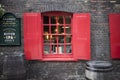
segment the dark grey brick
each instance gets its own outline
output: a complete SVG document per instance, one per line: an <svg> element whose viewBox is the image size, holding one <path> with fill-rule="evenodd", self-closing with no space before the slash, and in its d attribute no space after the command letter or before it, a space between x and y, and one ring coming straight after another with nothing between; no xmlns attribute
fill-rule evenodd
<svg viewBox="0 0 120 80"><path fill-rule="evenodd" d="M17 17L22 18L22 14L25 12L38 12L57 11L63 11L75 13L83 13L87 12L91 14L91 54L92 60L108 60L113 61L114 67L114 69L111 76L111 80L120 80L120 76L119 78L120 72L120 61L118 60L111 60L110 53L110 40L109 23L109 19L108 17L109 13L120 13L120 7L119 9L120 1L120 0L0 0L0 3L3 4L6 11L7 12L13 12ZM32 61L28 61L26 64L27 72L27 76L28 80L85 80L84 76L86 75L84 73L85 69L85 62L87 61L69 62L48 62ZM3 53L7 52L11 52L22 51L23 53L23 25L22 28L22 45L20 46L10 46L12 47L4 46L6 47L0 46L0 77L2 77L3 60L5 55L7 55ZM116 1L114 2L109 2L111 1Z"/></svg>

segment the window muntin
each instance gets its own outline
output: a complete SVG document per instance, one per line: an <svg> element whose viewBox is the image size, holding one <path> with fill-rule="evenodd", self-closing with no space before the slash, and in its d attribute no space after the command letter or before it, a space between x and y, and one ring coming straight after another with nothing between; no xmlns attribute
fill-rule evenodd
<svg viewBox="0 0 120 80"><path fill-rule="evenodd" d="M44 42L43 44L44 48L43 46L43 51L44 55L59 54L66 54L64 55L72 54L72 35L71 20L71 15L62 15L64 14L56 15L51 15L47 14L49 15L43 15L43 42Z"/></svg>

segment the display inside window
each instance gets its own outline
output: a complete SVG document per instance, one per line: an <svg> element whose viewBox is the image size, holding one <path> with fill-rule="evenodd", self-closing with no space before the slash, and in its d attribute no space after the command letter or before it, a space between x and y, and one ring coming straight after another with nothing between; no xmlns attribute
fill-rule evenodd
<svg viewBox="0 0 120 80"><path fill-rule="evenodd" d="M60 15L54 16L49 15L47 16L43 16L43 43L44 41L43 45L44 47L43 51L45 51L42 53L47 54L71 54L72 52L72 35L71 31L72 33L71 28L71 16L68 15L67 17L67 15L61 16L62 15L58 16Z"/></svg>

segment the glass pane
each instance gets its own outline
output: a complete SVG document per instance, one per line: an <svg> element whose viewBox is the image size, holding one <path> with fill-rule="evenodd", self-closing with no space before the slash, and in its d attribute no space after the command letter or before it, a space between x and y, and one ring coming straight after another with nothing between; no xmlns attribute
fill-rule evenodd
<svg viewBox="0 0 120 80"><path fill-rule="evenodd" d="M59 54L63 54L64 52L64 46L58 46L59 52Z"/></svg>
<svg viewBox="0 0 120 80"><path fill-rule="evenodd" d="M71 53L72 50L70 49L72 49L71 46L72 45L67 45L66 48L66 53Z"/></svg>
<svg viewBox="0 0 120 80"><path fill-rule="evenodd" d="M66 36L66 43L71 43L71 36L67 35L69 36Z"/></svg>
<svg viewBox="0 0 120 80"><path fill-rule="evenodd" d="M49 17L48 16L44 16L43 18L44 22L44 24L49 24Z"/></svg>
<svg viewBox="0 0 120 80"><path fill-rule="evenodd" d="M58 42L60 43L64 43L64 36L58 36Z"/></svg>
<svg viewBox="0 0 120 80"><path fill-rule="evenodd" d="M44 26L44 34L48 34L49 32L49 26Z"/></svg>
<svg viewBox="0 0 120 80"><path fill-rule="evenodd" d="M45 45L44 48L44 52L45 54L49 54L50 52L50 46L49 45Z"/></svg>
<svg viewBox="0 0 120 80"><path fill-rule="evenodd" d="M63 26L59 26L59 28L58 29L60 30L58 30L59 34L64 34L64 27Z"/></svg>
<svg viewBox="0 0 120 80"><path fill-rule="evenodd" d="M52 53L55 54L57 53L57 45L52 45Z"/></svg>
<svg viewBox="0 0 120 80"><path fill-rule="evenodd" d="M58 53L59 54L63 54L64 52L64 46L58 46L57 48L57 45L52 45L52 53L54 54Z"/></svg>
<svg viewBox="0 0 120 80"><path fill-rule="evenodd" d="M57 41L57 37L52 35L51 36L51 43L55 45L56 45Z"/></svg>
<svg viewBox="0 0 120 80"><path fill-rule="evenodd" d="M67 16L65 17L66 23L67 24L71 24L71 16Z"/></svg>
<svg viewBox="0 0 120 80"><path fill-rule="evenodd" d="M51 24L56 24L56 18L57 17L53 16L51 18Z"/></svg>
<svg viewBox="0 0 120 80"><path fill-rule="evenodd" d="M63 17L61 16L58 17L58 22L59 24L63 24Z"/></svg>
<svg viewBox="0 0 120 80"><path fill-rule="evenodd" d="M49 35L45 35L44 38L44 43L50 43L50 36Z"/></svg>
<svg viewBox="0 0 120 80"><path fill-rule="evenodd" d="M53 34L57 33L58 29L57 31L56 26L51 26L51 33Z"/></svg>
<svg viewBox="0 0 120 80"><path fill-rule="evenodd" d="M69 26L64 27L66 28L66 33L71 34L71 27Z"/></svg>

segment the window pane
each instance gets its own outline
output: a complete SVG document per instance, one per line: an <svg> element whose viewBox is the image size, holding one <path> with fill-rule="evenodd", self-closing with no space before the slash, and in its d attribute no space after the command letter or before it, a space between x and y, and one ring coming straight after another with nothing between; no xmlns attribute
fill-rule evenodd
<svg viewBox="0 0 120 80"><path fill-rule="evenodd" d="M44 48L44 52L45 54L49 54L50 52L50 46L49 45L45 45Z"/></svg>
<svg viewBox="0 0 120 80"><path fill-rule="evenodd" d="M51 18L51 24L56 24L56 18L57 17L53 16Z"/></svg>
<svg viewBox="0 0 120 80"><path fill-rule="evenodd" d="M59 24L63 24L63 16L59 16L58 18L58 22Z"/></svg>
<svg viewBox="0 0 120 80"><path fill-rule="evenodd" d="M71 34L71 27L69 26L64 27L66 28L66 33Z"/></svg>
<svg viewBox="0 0 120 80"><path fill-rule="evenodd" d="M51 36L51 43L55 45L56 45L57 41L57 37L52 35Z"/></svg>
<svg viewBox="0 0 120 80"><path fill-rule="evenodd" d="M44 16L43 18L44 22L44 24L49 24L49 17L48 16Z"/></svg>
<svg viewBox="0 0 120 80"><path fill-rule="evenodd" d="M44 34L48 34L49 32L49 26L44 26Z"/></svg>
<svg viewBox="0 0 120 80"><path fill-rule="evenodd" d="M65 17L66 23L67 24L71 24L71 16L67 16Z"/></svg>
<svg viewBox="0 0 120 80"><path fill-rule="evenodd" d="M58 42L60 43L64 43L64 36L58 36Z"/></svg>
<svg viewBox="0 0 120 80"><path fill-rule="evenodd" d="M63 54L64 52L64 46L58 46L57 48L57 45L52 45L52 53L55 54Z"/></svg>
<svg viewBox="0 0 120 80"><path fill-rule="evenodd" d="M67 45L66 48L66 53L71 53L71 45Z"/></svg>
<svg viewBox="0 0 120 80"><path fill-rule="evenodd" d="M57 53L57 45L52 45L52 53L55 54Z"/></svg>
<svg viewBox="0 0 120 80"><path fill-rule="evenodd" d="M63 54L64 52L64 46L58 46L59 52L59 54Z"/></svg>
<svg viewBox="0 0 120 80"><path fill-rule="evenodd" d="M51 33L53 34L57 33L58 29L57 31L56 26L51 26Z"/></svg>
<svg viewBox="0 0 120 80"><path fill-rule="evenodd" d="M58 29L60 30L58 30L59 34L64 34L64 27L63 26L59 26L59 28Z"/></svg>
<svg viewBox="0 0 120 80"><path fill-rule="evenodd" d="M71 36L66 36L66 43L71 43Z"/></svg>
<svg viewBox="0 0 120 80"><path fill-rule="evenodd" d="M49 35L45 35L44 38L44 43L50 43L50 36Z"/></svg>

